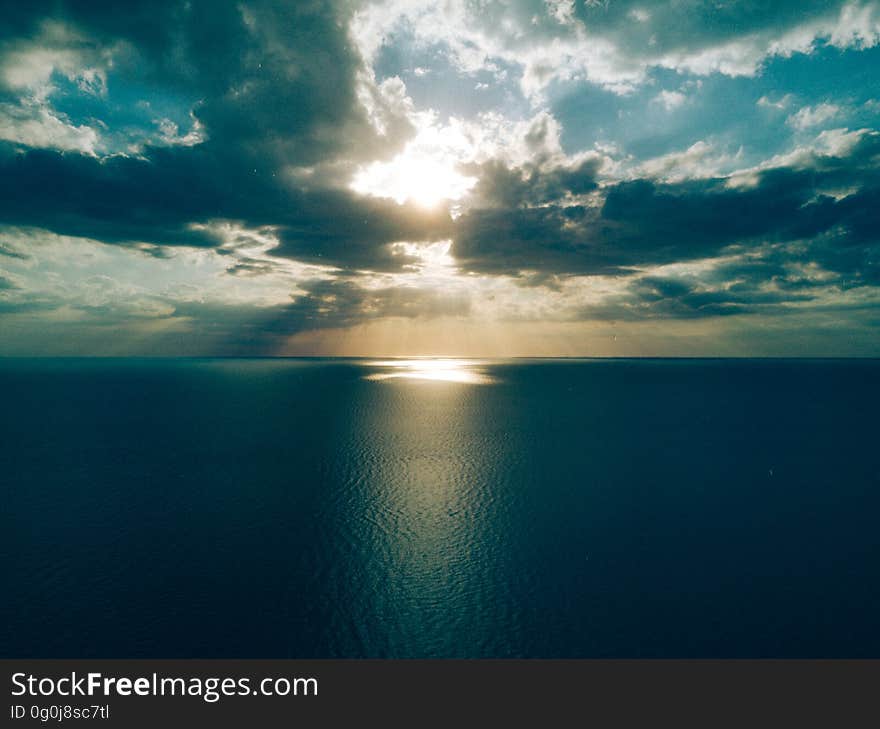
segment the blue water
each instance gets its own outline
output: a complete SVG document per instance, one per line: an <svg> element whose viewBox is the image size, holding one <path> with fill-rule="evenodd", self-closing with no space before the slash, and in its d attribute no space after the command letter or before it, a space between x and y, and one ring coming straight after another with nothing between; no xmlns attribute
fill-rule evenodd
<svg viewBox="0 0 880 729"><path fill-rule="evenodd" d="M476 380L370 378L396 369L350 360L0 360L0 584L0 655L7 657L880 657L880 481L878 471L880 361L686 360L507 361L462 367Z"/></svg>

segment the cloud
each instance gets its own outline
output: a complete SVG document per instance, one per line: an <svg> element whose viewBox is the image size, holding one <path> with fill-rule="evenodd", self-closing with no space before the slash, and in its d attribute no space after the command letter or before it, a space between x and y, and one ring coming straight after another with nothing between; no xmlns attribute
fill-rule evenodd
<svg viewBox="0 0 880 729"><path fill-rule="evenodd" d="M783 110L788 107L792 100L792 94L785 94L774 101L770 96L764 95L759 98L756 102L758 106L778 110Z"/></svg>
<svg viewBox="0 0 880 729"><path fill-rule="evenodd" d="M9 9L13 20L6 27L7 32L25 31L24 35L11 35L4 39L1 30L2 54L0 58L0 87L23 91L41 101L52 91L53 75L59 74L75 84L82 92L99 95L105 93L107 71L112 61L112 49L94 42L66 20L41 15L49 9L33 2L30 8Z"/></svg>
<svg viewBox="0 0 880 729"><path fill-rule="evenodd" d="M0 38L0 240L2 307L22 331L40 318L105 332L118 327L192 337L210 348L271 353L296 332L356 327L382 318L415 322L482 317L497 321L649 321L772 316L836 306L860 311L876 303L880 196L880 144L870 100L856 88L874 56L850 64L852 83L826 96L835 75L802 82L799 63L845 63L880 40L878 2L705 3L694 0L641 3L525 0L521 2L341 2L132 0L120 14L99 3L37 0L7 5ZM815 54L782 69L768 60Z"/></svg>
<svg viewBox="0 0 880 729"><path fill-rule="evenodd" d="M838 48L868 48L880 42L880 11L876 2L810 0L799 2L709 4L695 1L662 0L647 7L619 2L556 3L526 2L514 3L488 2L473 6L463 1L442 3L389 0L369 4L355 16L354 37L365 57L372 60L394 32L404 28L416 45L442 47L462 74L499 69L501 64L511 64L521 69L520 88L525 96L540 104L549 85L555 82L587 81L624 94L646 81L649 69L660 68L700 75L754 76L767 58L811 53L819 45L828 44Z"/></svg>
<svg viewBox="0 0 880 729"><path fill-rule="evenodd" d="M7 273L1 270L0 271L0 291L10 290L19 288L18 284L16 284L11 276Z"/></svg>
<svg viewBox="0 0 880 729"><path fill-rule="evenodd" d="M786 121L788 125L798 130L804 130L812 127L821 125L828 121L832 120L840 114L841 110L839 106L828 103L821 103L814 106L806 106L789 116Z"/></svg>
<svg viewBox="0 0 880 729"><path fill-rule="evenodd" d="M217 242L194 224L224 217L251 225L273 224L279 227L278 256L294 252L306 259L344 266L384 268L397 262L386 247L399 240L429 239L447 234L442 216L427 216L406 207L362 199L347 190L304 189L289 172L334 158L356 160L388 146L383 136L405 136L411 129L401 115L406 102L402 90L387 83L377 86L372 108L365 107L357 91L367 85L361 60L348 44L346 6L300 4L263 0L243 6L194 2L133 3L122 17L88 5L48 5L58 16L47 20L35 3L31 17L21 8L16 14L17 28L29 40L9 40L2 61L9 84L24 88L50 85L57 71L75 79L95 77L85 62L107 57L111 86L131 79L149 90L173 88L184 97L198 100L188 112L193 129L182 135L176 122L160 117L154 143L139 146L137 154L95 155L96 133L90 128L68 124L48 106L0 106L0 137L9 140L0 149L0 214L7 223L39 226L56 233L100 239L108 243L211 246Z"/></svg>
<svg viewBox="0 0 880 729"><path fill-rule="evenodd" d="M678 91L673 91L663 90L655 97L653 101L661 106L668 112L672 111L679 108L685 103L687 99L686 95Z"/></svg>
<svg viewBox="0 0 880 729"><path fill-rule="evenodd" d="M477 187L502 190L494 195L503 205L487 205L471 209L456 222L453 254L465 270L512 274L525 271L580 275L627 271L645 266L698 259L720 254L727 247L832 237L834 249L875 245L880 237L880 221L876 214L880 182L875 162L880 151L880 134L859 135L846 156L814 155L810 166L781 166L752 172L749 185L730 185L730 178L689 179L678 182L658 182L643 178L604 185L597 200L576 204L529 199L522 206L516 175L503 168L489 167ZM542 189L539 180L528 184L529 190ZM861 264L869 268L870 255L864 254ZM589 174L581 174L580 181L591 181Z"/></svg>
<svg viewBox="0 0 880 729"><path fill-rule="evenodd" d="M30 256L7 241L0 240L0 256L4 256L24 261L29 260Z"/></svg>
<svg viewBox="0 0 880 729"><path fill-rule="evenodd" d="M496 159L470 168L478 174L478 183L474 190L471 205L485 209L498 209L519 208L560 201L568 196L577 197L591 192L598 187L596 179L604 161L600 155L586 155L569 166L551 166L543 168L539 165L529 164L518 167L510 167Z"/></svg>
<svg viewBox="0 0 880 729"><path fill-rule="evenodd" d="M467 297L459 293L401 285L376 288L367 288L349 279L338 279L330 281L317 281L304 286L305 293L297 298L286 310L286 331L295 331L307 328L336 328L349 326L367 319L378 319L390 317L417 318L431 318L445 316L466 316L470 311L470 303Z"/></svg>
<svg viewBox="0 0 880 729"><path fill-rule="evenodd" d="M51 148L64 151L75 151L94 156L98 140L98 134L94 129L85 125L74 125L56 115L46 106L33 104L26 105L0 104L0 140L11 142L33 148Z"/></svg>
<svg viewBox="0 0 880 729"><path fill-rule="evenodd" d="M585 310L581 316L588 317L601 314L603 318L630 320L659 319L687 319L762 313L782 313L787 305L814 300L814 296L809 293L779 290L763 286L763 279L757 284L753 281L741 281L731 286L715 287L706 285L698 281L666 276L646 276L635 279L619 302L612 308L607 305L599 311Z"/></svg>
<svg viewBox="0 0 880 729"><path fill-rule="evenodd" d="M404 286L365 287L353 279L344 278L335 280L315 281L304 285L302 291L289 303L256 308L247 308L216 303L189 302L176 304L173 320L177 322L175 329L185 331L193 346L226 353L273 354L283 351L288 340L300 333L309 331L346 329L366 322L387 319L426 321L442 317L464 318L470 313L470 303L466 296L455 293Z"/></svg>
<svg viewBox="0 0 880 729"><path fill-rule="evenodd" d="M717 149L714 145L703 140L699 140L683 151L670 153L646 160L636 165L632 171L634 177L645 177L666 182L679 182L689 179L702 179L721 176L725 173L736 169L741 162L743 150L741 146L734 155Z"/></svg>

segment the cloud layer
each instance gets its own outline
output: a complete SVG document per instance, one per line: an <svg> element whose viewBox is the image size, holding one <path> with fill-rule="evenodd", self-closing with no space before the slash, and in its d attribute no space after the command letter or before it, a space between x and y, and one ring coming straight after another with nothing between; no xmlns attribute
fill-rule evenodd
<svg viewBox="0 0 880 729"><path fill-rule="evenodd" d="M880 353L864 343L877 322L880 185L880 102L874 70L880 57L880 6L874 2L741 3L526 0L517 3L293 2L286 0L132 2L120 14L112 3L67 1L4 3L0 38L0 315L6 322L0 352L51 351L60 330L79 333L61 349L106 352L111 331L124 351L280 353L381 322L418 322L428 340L432 326L501 327L529 338L563 325L585 355L602 326L664 325L679 343L689 330L707 352L752 329L780 331L779 353L822 353L826 328L851 329L854 354ZM559 335L548 350L572 351Z"/></svg>

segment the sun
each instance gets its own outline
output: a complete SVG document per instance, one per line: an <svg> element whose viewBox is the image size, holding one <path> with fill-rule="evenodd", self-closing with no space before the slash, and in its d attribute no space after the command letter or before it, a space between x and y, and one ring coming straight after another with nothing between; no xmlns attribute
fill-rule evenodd
<svg viewBox="0 0 880 729"><path fill-rule="evenodd" d="M476 178L463 174L460 170L460 165L474 156L470 143L460 130L455 126L442 127L435 124L432 117L427 117L420 122L417 134L398 154L389 160L377 160L363 166L358 170L350 184L351 189L361 194L395 200L398 204L412 203L424 208L433 208L445 203L458 201L468 194L477 182Z"/></svg>
<svg viewBox="0 0 880 729"><path fill-rule="evenodd" d="M476 179L465 176L458 172L454 161L441 154L423 150L408 150L385 162L374 162L360 170L350 185L358 193L393 199L399 204L412 203L424 208L433 208L445 202L460 200L475 185Z"/></svg>

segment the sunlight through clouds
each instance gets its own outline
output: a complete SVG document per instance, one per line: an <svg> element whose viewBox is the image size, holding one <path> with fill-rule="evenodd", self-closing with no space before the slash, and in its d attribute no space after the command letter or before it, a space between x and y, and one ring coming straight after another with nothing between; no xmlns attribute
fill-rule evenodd
<svg viewBox="0 0 880 729"><path fill-rule="evenodd" d="M539 0L435 3L419 0L295 3L279 0L219 4L194 0L135 1L153 21L104 23L102 10L75 3L24 4L0 33L0 352L52 351L61 327L73 322L64 351L114 349L136 330L139 352L347 353L365 355L626 354L730 351L754 343L755 353L877 353L878 237L880 106L874 77L880 53L880 0L785 0L765 8L739 3ZM213 44L229 52L205 49L199 30L210 16Z"/></svg>
<svg viewBox="0 0 880 729"><path fill-rule="evenodd" d="M469 143L459 129L450 126L442 127L435 124L432 115L422 115L419 120L421 125L414 139L407 144L404 150L389 161L375 161L360 169L352 180L351 188L361 194L392 199L399 204L411 202L426 208L437 206L444 202L457 202L476 185L476 178L464 175L458 169L458 165L473 153Z"/></svg>

